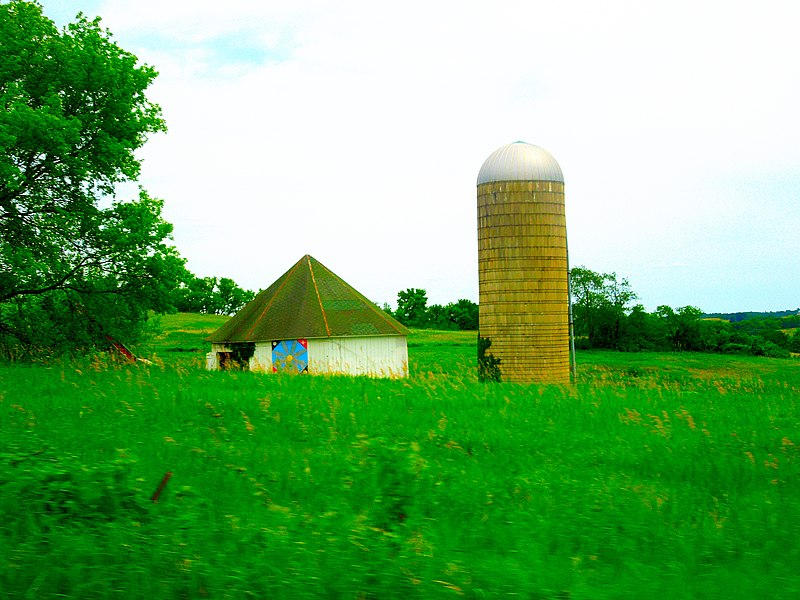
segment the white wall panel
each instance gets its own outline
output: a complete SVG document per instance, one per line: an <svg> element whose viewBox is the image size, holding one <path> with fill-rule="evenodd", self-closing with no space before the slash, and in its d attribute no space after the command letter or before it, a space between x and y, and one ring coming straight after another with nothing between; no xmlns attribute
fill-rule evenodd
<svg viewBox="0 0 800 600"><path fill-rule="evenodd" d="M408 361L407 340L406 336L368 337L348 337L308 339L308 348L309 374L335 374L366 375L380 377L408 377ZM250 371L272 373L272 342L256 343L255 352L249 362ZM207 368L211 370L219 369L218 352L225 352L230 350L226 345L214 343L211 351L207 355Z"/></svg>
<svg viewBox="0 0 800 600"><path fill-rule="evenodd" d="M272 372L272 342L261 342L256 344L254 353L249 362L250 371L267 372Z"/></svg>
<svg viewBox="0 0 800 600"><path fill-rule="evenodd" d="M331 373L385 377L406 377L408 373L408 358L406 336L387 336L385 337L351 337L308 339L309 372L314 374Z"/></svg>

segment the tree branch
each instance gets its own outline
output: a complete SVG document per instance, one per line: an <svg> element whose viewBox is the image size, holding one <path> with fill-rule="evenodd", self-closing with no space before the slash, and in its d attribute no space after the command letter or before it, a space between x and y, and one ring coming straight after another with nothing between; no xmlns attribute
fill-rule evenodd
<svg viewBox="0 0 800 600"><path fill-rule="evenodd" d="M78 262L78 264L70 270L62 277L51 284L46 286L37 288L21 289L0 292L0 302L5 302L16 297L24 295L40 295L58 289L62 289L66 287L65 283L87 263L87 258Z"/></svg>

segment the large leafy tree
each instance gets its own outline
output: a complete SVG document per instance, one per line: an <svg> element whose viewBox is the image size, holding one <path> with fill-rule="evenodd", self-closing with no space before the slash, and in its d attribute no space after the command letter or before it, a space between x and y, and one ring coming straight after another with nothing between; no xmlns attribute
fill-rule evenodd
<svg viewBox="0 0 800 600"><path fill-rule="evenodd" d="M619 349L623 346L624 326L630 303L637 297L626 278L618 280L616 273L596 273L584 267L574 267L570 273L570 277L575 323L576 335L586 339L591 347L598 347Z"/></svg>
<svg viewBox="0 0 800 600"><path fill-rule="evenodd" d="M58 322L58 310L72 320L84 320L82 342L99 337L107 322L120 335L127 321L130 335L149 309L165 309L169 291L184 264L169 242L172 228L161 216L162 203L141 189L137 198L125 202L116 197L119 184L138 180L141 165L136 153L150 134L166 130L159 107L144 95L157 74L153 68L139 64L137 58L119 47L97 19L90 20L79 14L75 22L61 29L43 15L40 4L16 0L0 4L0 335L35 345L47 345L47 336L40 331L34 338L24 332L45 316Z"/></svg>
<svg viewBox="0 0 800 600"><path fill-rule="evenodd" d="M427 326L429 321L428 308L427 303L428 301L426 289L409 288L398 293L397 300L398 307L394 317L401 323L409 327L423 328Z"/></svg>

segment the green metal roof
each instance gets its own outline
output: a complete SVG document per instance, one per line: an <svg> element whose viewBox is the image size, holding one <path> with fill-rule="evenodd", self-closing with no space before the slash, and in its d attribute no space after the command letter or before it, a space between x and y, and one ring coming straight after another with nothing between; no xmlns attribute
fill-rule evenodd
<svg viewBox="0 0 800 600"><path fill-rule="evenodd" d="M257 342L288 339L354 336L366 336L409 335L408 329L375 305L310 255L306 255L270 286L259 294L206 340L214 343L239 342Z"/></svg>

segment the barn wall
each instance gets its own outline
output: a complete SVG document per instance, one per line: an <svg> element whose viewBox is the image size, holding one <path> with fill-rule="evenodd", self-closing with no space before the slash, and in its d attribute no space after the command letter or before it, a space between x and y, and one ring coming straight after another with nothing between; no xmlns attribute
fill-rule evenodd
<svg viewBox="0 0 800 600"><path fill-rule="evenodd" d="M406 336L395 336L373 337L356 337L308 339L308 348L309 372L314 374L333 373L387 377L406 377L408 373L408 357Z"/></svg>
<svg viewBox="0 0 800 600"><path fill-rule="evenodd" d="M406 377L408 373L408 363L407 340L406 336L391 336L381 337L372 336L368 337L322 338L308 340L309 374L335 374L367 375L382 377ZM267 342L256 343L255 352L249 363L250 371L272 373L272 342ZM225 344L213 343L211 352L207 353L207 369L214 370L219 369L218 352L230 351Z"/></svg>
<svg viewBox="0 0 800 600"><path fill-rule="evenodd" d="M251 371L272 372L272 346L271 342L260 343L256 343L254 355L251 358L249 362L249 367Z"/></svg>
<svg viewBox="0 0 800 600"><path fill-rule="evenodd" d="M216 343L212 343L212 348L210 352L206 354L206 366L207 370L218 370L220 367L218 357L218 352L226 352L231 350L224 344Z"/></svg>

